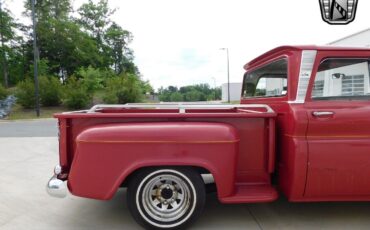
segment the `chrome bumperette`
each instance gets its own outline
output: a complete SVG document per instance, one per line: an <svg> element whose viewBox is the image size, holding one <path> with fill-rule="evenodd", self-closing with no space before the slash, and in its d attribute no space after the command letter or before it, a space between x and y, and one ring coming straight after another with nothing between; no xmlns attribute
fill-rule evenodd
<svg viewBox="0 0 370 230"><path fill-rule="evenodd" d="M51 196L55 197L62 198L66 197L67 193L67 190L66 181L65 181L58 179L58 176L61 172L61 166L57 165L54 170L54 174L55 173L50 179L47 184L46 189L48 194Z"/></svg>

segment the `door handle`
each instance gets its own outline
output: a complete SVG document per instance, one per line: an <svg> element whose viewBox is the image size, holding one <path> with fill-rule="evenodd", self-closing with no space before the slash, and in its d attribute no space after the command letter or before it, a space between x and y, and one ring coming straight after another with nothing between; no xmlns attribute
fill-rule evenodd
<svg viewBox="0 0 370 230"><path fill-rule="evenodd" d="M312 115L315 117L332 117L334 114L334 112L330 111L316 111L312 112Z"/></svg>

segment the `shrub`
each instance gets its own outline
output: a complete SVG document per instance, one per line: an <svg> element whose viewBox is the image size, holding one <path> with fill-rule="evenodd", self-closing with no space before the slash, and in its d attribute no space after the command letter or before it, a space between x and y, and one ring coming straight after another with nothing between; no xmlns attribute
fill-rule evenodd
<svg viewBox="0 0 370 230"><path fill-rule="evenodd" d="M140 102L142 99L142 90L140 86L140 80L137 76L130 74L122 75L118 77L112 78L107 81L106 94L103 98L103 102L112 104L115 103L123 104L136 102Z"/></svg>
<svg viewBox="0 0 370 230"><path fill-rule="evenodd" d="M180 102L184 100L183 97L183 95L179 92L175 92L171 94L170 99L171 102Z"/></svg>
<svg viewBox="0 0 370 230"><path fill-rule="evenodd" d="M54 77L41 76L39 79L39 89L40 103L44 106L56 106L60 105L62 96L62 86L58 79ZM27 79L18 83L16 91L17 102L23 107L27 109L34 108L35 106L35 89L34 82L31 78L27 78Z"/></svg>
<svg viewBox="0 0 370 230"><path fill-rule="evenodd" d="M4 100L8 95L8 93L6 89L0 84L0 100Z"/></svg>
<svg viewBox="0 0 370 230"><path fill-rule="evenodd" d="M163 102L170 102L171 100L171 93L169 92L166 92L159 94L159 100Z"/></svg>
<svg viewBox="0 0 370 230"><path fill-rule="evenodd" d="M86 108L90 104L92 99L92 95L88 93L88 91L81 81L76 80L76 78L72 77L68 80L66 87L65 88L65 98L64 103L68 108L73 109L81 109Z"/></svg>
<svg viewBox="0 0 370 230"><path fill-rule="evenodd" d="M186 93L185 94L185 101L205 101L206 97L205 99L204 94L198 91L193 89L194 90L189 91Z"/></svg>
<svg viewBox="0 0 370 230"><path fill-rule="evenodd" d="M109 104L117 104L118 102L118 98L115 91L109 91L107 88L107 91L103 97L103 102Z"/></svg>
<svg viewBox="0 0 370 230"><path fill-rule="evenodd" d="M17 101L21 106L25 108L30 109L35 107L35 88L33 80L32 80L29 78L25 79L27 80L22 81L17 84L17 88L16 93Z"/></svg>
<svg viewBox="0 0 370 230"><path fill-rule="evenodd" d="M40 92L40 100L42 105L45 106L57 106L61 104L62 94L62 86L59 80L55 77L49 77L43 76L39 78Z"/></svg>
<svg viewBox="0 0 370 230"><path fill-rule="evenodd" d="M76 73L77 78L79 78L82 82L82 83L88 92L89 94L93 94L95 91L103 88L103 76L105 75L104 71L97 69L94 68L90 66L86 68L80 68Z"/></svg>

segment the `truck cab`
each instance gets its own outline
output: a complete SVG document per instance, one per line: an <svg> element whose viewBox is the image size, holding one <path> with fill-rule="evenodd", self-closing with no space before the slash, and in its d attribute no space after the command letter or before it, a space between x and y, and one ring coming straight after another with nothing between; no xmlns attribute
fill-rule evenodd
<svg viewBox="0 0 370 230"><path fill-rule="evenodd" d="M369 71L370 49L331 47L303 46L286 46L277 48L253 60L244 66L246 70L244 77L241 104L259 103L268 105L277 113L276 124L276 168L276 183L279 189L283 193L292 201L337 201L370 200L370 184L368 180L370 176L370 84Z"/></svg>

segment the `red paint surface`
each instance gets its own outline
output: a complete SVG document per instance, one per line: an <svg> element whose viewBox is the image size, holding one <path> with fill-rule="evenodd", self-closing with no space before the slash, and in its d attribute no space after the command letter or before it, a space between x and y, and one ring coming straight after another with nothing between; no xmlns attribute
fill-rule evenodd
<svg viewBox="0 0 370 230"><path fill-rule="evenodd" d="M242 99L241 104L268 104L277 114L266 113L251 113L241 109L207 110L189 110L181 115L178 110L130 109L118 109L104 110L98 113L87 113L57 114L60 124L60 161L64 171L68 176L68 185L74 195L99 199L109 199L129 174L142 167L153 166L195 166L205 168L214 175L217 186L219 199L225 203L266 202L275 200L278 195L275 187L292 201L349 201L370 200L370 112L370 101L310 101L313 80L320 62L329 57L370 57L370 49L305 46L291 47L287 46L278 48L266 53L245 65L246 71L251 71L277 59L284 58L288 60L288 93L283 97ZM296 99L302 50L318 50L305 102L301 104L288 103ZM319 119L312 116L313 111L334 111L334 116Z"/></svg>

